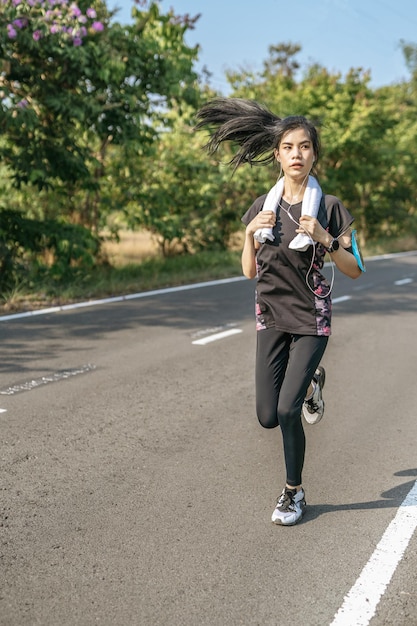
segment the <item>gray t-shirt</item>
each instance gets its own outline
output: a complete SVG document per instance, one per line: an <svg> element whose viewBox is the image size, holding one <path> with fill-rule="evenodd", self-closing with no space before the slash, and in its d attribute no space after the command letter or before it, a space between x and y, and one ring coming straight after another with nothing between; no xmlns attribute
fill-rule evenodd
<svg viewBox="0 0 417 626"><path fill-rule="evenodd" d="M258 330L274 327L278 330L293 334L327 336L331 335L331 302L330 285L321 272L326 251L322 244L311 245L304 253L288 248L289 244L296 234L296 225L287 212L298 222L301 215L302 203L290 205L282 199L277 209L277 220L273 232L275 239L262 244L256 255L257 275L256 302L256 321ZM334 237L338 237L344 233L353 222L353 218L339 199L331 195L325 195L321 202L318 215L319 223ZM242 222L247 226L262 208L266 198L266 194L257 198L242 218Z"/></svg>

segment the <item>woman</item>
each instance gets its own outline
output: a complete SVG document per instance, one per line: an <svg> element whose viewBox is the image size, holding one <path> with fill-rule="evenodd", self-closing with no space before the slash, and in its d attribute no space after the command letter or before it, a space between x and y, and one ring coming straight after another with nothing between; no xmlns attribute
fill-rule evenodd
<svg viewBox="0 0 417 626"><path fill-rule="evenodd" d="M213 154L222 142L229 141L238 148L229 163L236 168L245 163L258 164L278 163L280 170L278 181L269 193L257 198L242 218L246 228L242 259L243 274L249 279L257 277L256 300L257 341L256 358L256 409L260 424L266 428L281 427L286 470L286 482L272 515L272 522L283 525L294 525L302 518L306 505L302 479L305 451L305 436L301 415L310 423L317 423L323 415L324 407L321 390L324 384L325 370L320 365L331 331L331 286L320 272L327 251L340 271L354 279L361 274L361 259L353 251L352 217L337 197L323 194L315 177L311 175L321 152L317 128L303 116L292 116L281 119L256 102L235 98L219 98L205 104L198 113L197 129L208 129L212 135L205 147Z"/></svg>

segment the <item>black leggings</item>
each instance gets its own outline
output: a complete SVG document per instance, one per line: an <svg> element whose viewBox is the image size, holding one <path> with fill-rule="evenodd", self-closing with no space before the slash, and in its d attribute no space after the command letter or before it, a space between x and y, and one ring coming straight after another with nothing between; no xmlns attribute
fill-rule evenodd
<svg viewBox="0 0 417 626"><path fill-rule="evenodd" d="M280 425L282 432L288 486L297 486L301 484L305 452L305 436L301 415L303 401L314 373L326 349L328 337L289 334L272 328L257 331L256 367L256 409L260 424L266 428L274 428Z"/></svg>

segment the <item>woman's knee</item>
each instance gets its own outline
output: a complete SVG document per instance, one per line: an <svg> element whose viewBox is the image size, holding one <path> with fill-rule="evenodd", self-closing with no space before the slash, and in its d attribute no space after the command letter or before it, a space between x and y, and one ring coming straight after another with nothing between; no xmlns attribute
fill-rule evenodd
<svg viewBox="0 0 417 626"><path fill-rule="evenodd" d="M276 408L261 406L257 405L257 414L258 420L261 426L267 429L271 429L276 427L279 425Z"/></svg>
<svg viewBox="0 0 417 626"><path fill-rule="evenodd" d="M285 426L295 425L299 419L301 421L301 408L293 405L288 407L282 406L278 406L277 414L277 418L280 424L285 428Z"/></svg>

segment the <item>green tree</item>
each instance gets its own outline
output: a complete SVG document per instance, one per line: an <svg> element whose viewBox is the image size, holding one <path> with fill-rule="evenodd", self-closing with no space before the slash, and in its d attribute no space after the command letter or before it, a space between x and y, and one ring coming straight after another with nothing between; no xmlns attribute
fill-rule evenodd
<svg viewBox="0 0 417 626"><path fill-rule="evenodd" d="M295 57L301 49L301 46L297 44L286 43L282 43L277 45L272 45L268 46L269 58L264 61L264 76L277 74L288 78L293 79L295 74L300 67L299 63Z"/></svg>
<svg viewBox="0 0 417 626"><path fill-rule="evenodd" d="M338 195L347 205L355 216L363 240L376 237L381 234L400 234L408 227L409 217L413 210L410 201L416 189L416 182L411 179L412 170L406 166L412 162L415 151L412 147L416 116L410 92L407 97L404 88L389 87L382 90L374 90L369 86L370 75L360 69L352 69L344 78L339 74L332 74L318 64L305 68L301 79L295 80L294 70L299 68L294 58L300 47L284 44L270 47L270 58L265 62L263 71L257 75L243 70L239 73L228 74L233 88L233 95L252 98L263 102L279 115L284 116L297 114L306 116L319 125L324 148L322 158L319 164L319 178L326 192Z"/></svg>
<svg viewBox="0 0 417 626"><path fill-rule="evenodd" d="M192 64L197 49L187 47L183 39L190 22L182 21L171 12L163 15L155 1L143 10L132 9L133 23L128 26L110 23L110 15L103 1L97 0L68 5L64 0L15 4L12 0L6 0L5 10L0 19L0 57L3 69L1 77L0 128L7 141L0 149L0 157L9 167L16 185L31 183L39 188L65 186L67 193L67 212L75 219L91 227L98 228L100 219L99 207L101 186L106 174L106 155L110 144L124 146L135 143L139 153L155 139L157 133L155 120L164 125L163 111L174 101L194 99L194 75ZM83 189L86 195L82 201L75 194Z"/></svg>
<svg viewBox="0 0 417 626"><path fill-rule="evenodd" d="M132 9L133 24L125 26L116 23L108 30L109 46L115 58L123 60L117 72L110 72L98 96L103 99L108 110L106 120L102 116L86 136L89 145L94 146L96 159L99 165L94 171L94 179L101 193L87 193L79 204L84 208L83 224L87 221L92 210L95 217L94 225L98 228L103 227L109 214L133 197L132 187L142 184L142 180L135 175L137 171L141 174L143 170L139 162L154 151L154 146L170 124L169 112L172 107L180 107L197 102L198 93L193 63L197 55L197 48L188 48L184 39L186 31L193 26L193 20L187 16L181 18L170 11L166 14L162 14L157 3L151 3L146 10ZM118 204L112 202L116 187Z"/></svg>
<svg viewBox="0 0 417 626"><path fill-rule="evenodd" d="M143 184L137 187L130 203L125 206L124 218L131 227L144 226L154 235L164 256L209 249L226 250L235 232L241 229L240 218L243 212L242 208L252 203L255 190L262 191L269 173L262 168L254 168L250 175L252 183L248 184L248 171L241 170L232 175L232 169L225 164L231 157L230 148L215 158L208 158L202 147L208 137L193 130L195 122L195 108L182 106L171 110L168 130L162 134L155 146L153 154L143 159L140 165L143 169L141 176ZM213 95L206 94L205 100Z"/></svg>
<svg viewBox="0 0 417 626"><path fill-rule="evenodd" d="M2 69L0 80L0 130L7 140L2 146L0 157L10 168L16 186L31 183L41 189L49 185L56 179L70 182L82 180L88 184L90 178L88 160L91 156L89 149L79 139L79 126L91 123L95 113L89 93L91 88L87 74L102 71L100 60L100 38L108 23L109 16L104 4L98 0L93 0L92 4L68 5L63 1L58 3L5 0L0 19L0 62Z"/></svg>
<svg viewBox="0 0 417 626"><path fill-rule="evenodd" d="M103 0L81 0L70 4L63 0L2 0L0 25L0 159L8 177L19 191L12 201L4 195L8 183L3 185L3 204L6 209L20 210L38 221L30 226L41 231L47 219L49 226L54 219L59 233L62 220L86 226L96 234L101 230L109 214L121 206L114 203L126 199L132 187L141 185L142 180L119 174L108 160L116 154L120 163L127 158L138 161L150 151L167 122L166 113L174 103L192 102L196 99L195 74L192 67L198 49L188 47L183 40L186 30L193 27L193 19L187 16L183 19L172 12L162 13L157 2L141 3L141 8L132 8L132 24L125 26L113 22ZM3 222L5 228L13 221L6 218ZM73 256L59 257L72 263ZM3 230L5 242L9 239Z"/></svg>

